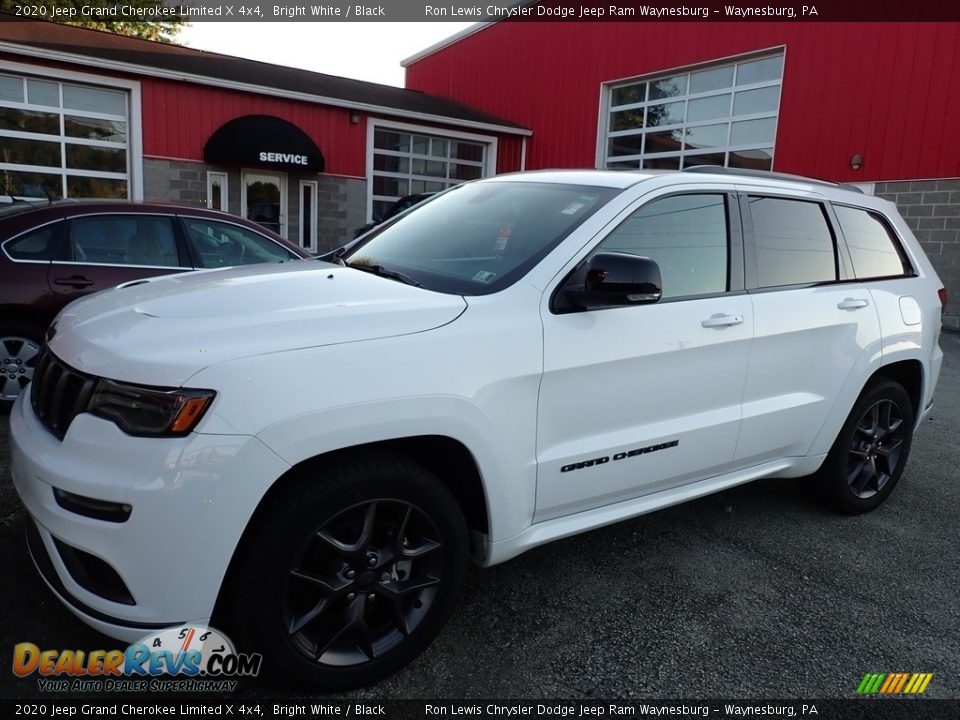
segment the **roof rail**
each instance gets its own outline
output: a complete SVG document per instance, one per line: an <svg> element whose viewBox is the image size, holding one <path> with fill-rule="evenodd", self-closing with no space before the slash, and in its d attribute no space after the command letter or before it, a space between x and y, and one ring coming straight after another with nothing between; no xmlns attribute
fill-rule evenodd
<svg viewBox="0 0 960 720"><path fill-rule="evenodd" d="M861 189L853 185L845 183L838 183L805 177L793 174L771 171L704 165L699 165L683 168L682 172L705 173L751 177L775 180L780 180L835 187L862 193Z"/></svg>

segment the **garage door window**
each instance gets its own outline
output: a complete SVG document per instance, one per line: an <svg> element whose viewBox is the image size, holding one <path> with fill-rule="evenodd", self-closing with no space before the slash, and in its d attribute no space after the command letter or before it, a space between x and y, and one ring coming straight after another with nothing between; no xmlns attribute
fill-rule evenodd
<svg viewBox="0 0 960 720"><path fill-rule="evenodd" d="M389 207L406 195L439 192L453 185L485 176L488 147L487 143L378 125L373 134L371 189L371 214L383 217Z"/></svg>
<svg viewBox="0 0 960 720"><path fill-rule="evenodd" d="M0 178L7 192L21 198L127 198L129 181L129 126L128 95L125 91L9 74L0 74Z"/></svg>
<svg viewBox="0 0 960 720"><path fill-rule="evenodd" d="M600 135L599 166L615 169L677 169L700 165L711 165L771 170L783 68L783 54L778 53L764 57L751 57L735 62L627 81L605 86L606 123Z"/></svg>

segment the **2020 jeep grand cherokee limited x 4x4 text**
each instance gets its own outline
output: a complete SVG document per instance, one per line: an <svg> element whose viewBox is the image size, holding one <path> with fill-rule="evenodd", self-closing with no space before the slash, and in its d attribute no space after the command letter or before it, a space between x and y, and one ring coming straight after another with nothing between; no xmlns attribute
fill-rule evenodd
<svg viewBox="0 0 960 720"><path fill-rule="evenodd" d="M265 657L265 666L321 690L370 682L401 667L426 646L448 617L470 553L481 566L499 563L537 545L763 477L813 476L824 497L846 513L873 510L891 493L907 461L913 429L929 411L942 357L937 343L944 292L928 260L893 207L885 201L815 181L714 173L641 174L583 171L501 176L452 188L323 262L309 261L176 275L100 293L66 307L49 332L29 395L19 399L11 415L14 481L29 513L30 549L48 584L77 616L106 633L131 641L154 629L213 619Z"/></svg>

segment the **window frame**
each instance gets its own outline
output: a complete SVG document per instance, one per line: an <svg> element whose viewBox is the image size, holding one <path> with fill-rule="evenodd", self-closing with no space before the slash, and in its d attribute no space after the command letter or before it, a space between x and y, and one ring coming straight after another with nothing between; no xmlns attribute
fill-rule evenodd
<svg viewBox="0 0 960 720"><path fill-rule="evenodd" d="M208 267L201 264L201 258L191 237L191 230L188 223L192 220L209 223L217 223L234 227L242 231L258 236L264 240L269 242L290 256L283 262L303 259L273 238L259 231L244 224L232 221L228 218L212 217L201 215L197 215L189 214L178 214L176 217L182 242L186 252L186 256L195 270L204 270L215 269L219 267L241 267L246 264L235 266L216 266Z"/></svg>
<svg viewBox="0 0 960 720"><path fill-rule="evenodd" d="M188 264L191 260L183 240L182 231L175 215L163 213L149 212L117 212L104 211L80 213L63 218L63 224L59 231L58 243L50 263L56 265L119 268L139 268L173 270L193 270L196 266ZM147 265L127 263L112 263L92 262L84 260L64 260L60 256L64 249L71 240L71 227L73 222L96 217L117 217L120 216L144 217L153 218L165 218L170 224L176 246L178 265Z"/></svg>
<svg viewBox="0 0 960 720"><path fill-rule="evenodd" d="M227 172L223 171L207 171L206 176L206 196L207 209L223 212L229 212L229 176ZM219 181L220 193L219 191L221 208L214 208L214 194L215 181Z"/></svg>
<svg viewBox="0 0 960 720"><path fill-rule="evenodd" d="M34 264L40 264L49 265L53 260L57 253L66 224L64 218L58 217L29 227L0 242L0 248L8 260L13 263ZM52 239L52 251L49 259L44 260L30 259L22 259L13 257L7 249L7 245L26 235L32 233L56 223L60 223L60 227L54 228L54 235Z"/></svg>
<svg viewBox="0 0 960 720"><path fill-rule="evenodd" d="M850 270L851 266L845 243L841 241L838 231L838 224L829 201L821 196L790 194L759 187L751 188L737 192L743 226L746 290L751 293L771 292L834 285L855 280ZM749 202L749 197L758 197L815 204L819 206L830 234L834 253L835 279L829 280L768 286L760 286L759 281L759 259L752 213Z"/></svg>
<svg viewBox="0 0 960 720"><path fill-rule="evenodd" d="M730 153L754 150L768 151L770 156L770 169L774 167L779 120L787 58L786 46L780 45L740 55L729 56L703 63L660 70L656 72L602 82L600 90L600 110L598 119L595 166L599 169L620 169L614 164L633 164L631 169L640 169L644 160L676 160L679 169L705 163L697 163L695 158L723 154L723 167L730 167ZM645 142L636 153L622 156L610 156L609 141L618 137L637 136L643 138L651 132L666 132L711 126L726 123L726 142L719 146L687 149L685 138L681 140L679 149L652 154L645 152ZM625 130L611 130L611 119L614 113L640 109L644 114L648 107L673 102L684 103L682 122L653 127L629 128ZM621 88L642 83L647 86L659 81L671 79L681 75L687 78L685 93L673 98L651 98L648 90L644 100L620 105L613 105L613 94ZM733 112L737 93L768 88L778 88L776 107L771 110L740 114ZM780 79L759 81L737 86L738 65L774 58L781 58ZM732 144L733 123L765 119L773 119L773 136L769 142ZM687 117L689 102L729 95L728 113L721 117L690 121ZM691 93L689 75L728 67L732 68L730 85Z"/></svg>
<svg viewBox="0 0 960 720"><path fill-rule="evenodd" d="M682 302L744 294L747 290L745 284L745 261L744 231L741 206L738 200L738 193L731 188L707 187L661 193L651 197L642 197L632 203L618 215L591 245L590 249L567 271L551 293L549 304L551 314L559 314L645 308L678 302ZM641 209L655 202L666 199L686 195L715 195L723 197L726 214L727 246L727 287L726 291L660 298L657 302L640 304L633 306L620 306L590 309L580 308L567 301L563 292L577 273L593 256L602 251L601 245Z"/></svg>
<svg viewBox="0 0 960 720"><path fill-rule="evenodd" d="M836 232L849 259L850 275L850 280L861 282L908 278L917 276L917 270L905 248L903 239L889 219L881 211L849 203L837 202L829 202L831 214L836 226ZM876 276L872 275L861 277L856 270L856 266L839 218L834 211L835 206L864 212L878 220L885 230L892 244L900 259L902 266L906 268L901 274Z"/></svg>
<svg viewBox="0 0 960 720"><path fill-rule="evenodd" d="M60 175L61 196L70 197L64 192L69 178L77 177L94 179L123 180L127 183L126 196L122 199L136 202L143 200L143 165L141 99L141 83L135 80L97 75L59 68L55 74L51 73L51 68L19 62L5 63L2 73L58 84L61 97L61 107L55 108L11 101L3 101L4 106L59 114L61 128L59 135L50 136L14 131L4 131L9 137L55 141L60 144L62 154L66 144L97 146L113 149L124 148L126 152L126 171L122 173L66 168L66 157L61 154L61 168L29 165L6 165L5 169L15 172L35 172ZM102 142L65 136L64 117L68 115L101 118L111 114L66 109L62 107L63 84L72 85L77 84L105 90L123 92L126 96L126 113L127 138L125 143Z"/></svg>
<svg viewBox="0 0 960 720"><path fill-rule="evenodd" d="M369 118L367 124L366 161L366 178L367 185L365 215L367 223L372 220L374 200L388 200L392 202L411 194L409 183L406 192L396 196L374 195L374 175L402 179L422 179L426 181L443 183L447 186L437 193L455 185L471 181L467 180L451 183L447 177L415 176L410 168L406 174L375 170L375 155L380 154L391 156L414 158L422 157L415 153L375 149L375 137L377 131L397 132L402 134L423 135L447 141L463 141L484 145L484 158L482 162L465 161L464 164L479 166L482 170L479 180L496 174L498 147L498 137L491 135L484 135L445 128L390 121L377 118ZM449 156L445 158L421 156L425 159L445 162L449 165L452 161Z"/></svg>

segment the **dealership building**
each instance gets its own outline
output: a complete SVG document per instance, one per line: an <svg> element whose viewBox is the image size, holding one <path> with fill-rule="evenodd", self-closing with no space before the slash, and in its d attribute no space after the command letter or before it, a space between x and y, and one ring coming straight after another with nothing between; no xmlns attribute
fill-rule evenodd
<svg viewBox="0 0 960 720"><path fill-rule="evenodd" d="M678 170L698 164L791 172L850 184L895 201L950 291L952 316L960 300L960 94L960 22L820 23L788 22L504 22L479 24L406 60L406 90L65 26L28 22L0 22L0 175L11 192L36 196L40 187L55 187L65 197L109 196L200 204L251 217L314 252L349 239L353 230L402 195L436 191L465 180L524 169L589 168Z"/></svg>
<svg viewBox="0 0 960 720"><path fill-rule="evenodd" d="M1 193L24 197L113 198L168 201L221 209L253 219L312 252L332 248L351 238L355 229L403 195L438 191L457 183L515 169L528 129L442 96L295 69L60 24L24 21L0 21L0 171Z"/></svg>

